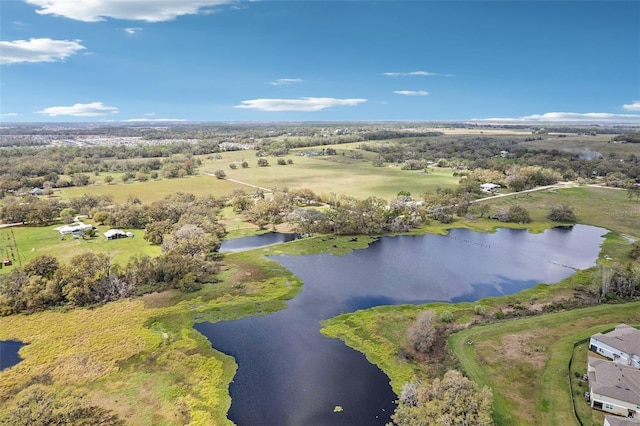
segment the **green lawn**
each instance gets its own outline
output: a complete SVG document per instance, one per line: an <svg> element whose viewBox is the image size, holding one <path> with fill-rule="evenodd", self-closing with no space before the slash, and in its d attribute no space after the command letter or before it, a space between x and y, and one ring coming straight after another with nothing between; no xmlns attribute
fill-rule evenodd
<svg viewBox="0 0 640 426"><path fill-rule="evenodd" d="M568 377L568 364L574 344L597 332L611 328L619 323L636 324L640 322L640 302L618 305L605 305L502 322L494 324L469 328L453 335L449 342L465 373L476 382L490 386L495 394L495 417L499 425L568 425L577 423L572 409Z"/></svg>
<svg viewBox="0 0 640 426"><path fill-rule="evenodd" d="M0 273L7 273L22 262L23 265L38 255L47 254L57 257L61 262L67 262L74 256L84 252L105 253L111 256L115 263L124 263L134 255L146 255L155 256L160 254L160 247L152 246L143 239L144 230L130 229L124 229L125 232L131 231L135 237L115 240L106 240L102 233L111 228L104 226L96 226L99 230L97 236L89 239L75 239L70 235L66 235L63 240L55 228L63 225L61 222L50 226L22 226L0 229L0 248L3 256L7 256L12 249L14 239L19 252L9 256L14 259L14 265L0 269ZM92 221L85 221L86 224Z"/></svg>

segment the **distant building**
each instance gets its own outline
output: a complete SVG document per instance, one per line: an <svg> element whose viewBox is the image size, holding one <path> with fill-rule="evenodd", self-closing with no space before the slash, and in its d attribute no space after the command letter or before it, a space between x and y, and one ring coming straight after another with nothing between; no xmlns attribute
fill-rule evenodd
<svg viewBox="0 0 640 426"><path fill-rule="evenodd" d="M61 235L83 234L89 230L94 228L93 225L87 225L80 222L75 223L55 228L55 230L58 230Z"/></svg>
<svg viewBox="0 0 640 426"><path fill-rule="evenodd" d="M589 349L618 363L640 369L640 330L634 328L625 324L620 324L612 331L606 334L598 333L591 336L590 340Z"/></svg>
<svg viewBox="0 0 640 426"><path fill-rule="evenodd" d="M488 193L492 192L501 187L501 186L496 184L490 183L484 183L480 185L482 192Z"/></svg>
<svg viewBox="0 0 640 426"><path fill-rule="evenodd" d="M593 357L588 357L588 370L589 394L591 407L602 411L621 416L633 418L637 416L640 411L640 370L622 365L614 362Z"/></svg>
<svg viewBox="0 0 640 426"><path fill-rule="evenodd" d="M123 231L118 229L110 229L104 233L104 235L107 240L111 240L123 238L127 238L129 235ZM131 236L133 235L132 233Z"/></svg>

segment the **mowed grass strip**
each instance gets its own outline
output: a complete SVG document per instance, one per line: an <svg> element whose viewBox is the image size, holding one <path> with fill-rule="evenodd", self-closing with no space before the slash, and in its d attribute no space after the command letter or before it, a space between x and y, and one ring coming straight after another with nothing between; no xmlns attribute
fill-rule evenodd
<svg viewBox="0 0 640 426"><path fill-rule="evenodd" d="M450 347L457 357L465 373L473 380L492 389L495 397L494 408L497 425L568 425L577 423L573 411L568 379L568 364L574 344L597 332L603 331L623 322L632 324L640 322L640 301L618 305L605 305L502 322L485 326L476 326L454 334L449 340Z"/></svg>

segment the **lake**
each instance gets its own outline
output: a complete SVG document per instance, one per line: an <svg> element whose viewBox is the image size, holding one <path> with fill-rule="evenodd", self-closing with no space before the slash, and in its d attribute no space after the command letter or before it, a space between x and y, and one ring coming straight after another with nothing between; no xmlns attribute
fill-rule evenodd
<svg viewBox="0 0 640 426"><path fill-rule="evenodd" d="M291 233L268 232L268 233L252 236L226 240L222 241L219 251L220 253L228 252L232 252L262 247L292 241L299 238L299 234Z"/></svg>
<svg viewBox="0 0 640 426"><path fill-rule="evenodd" d="M499 229L495 234L484 234L462 229L454 229L446 236L431 235L383 237L366 248L340 257L327 254L271 257L300 277L304 283L301 293L287 303L287 308L269 315L225 322L196 324L195 328L211 341L214 348L234 357L239 366L229 390L233 400L228 417L239 425L383 425L390 420L397 397L392 391L387 377L361 354L338 340L325 338L319 333L320 321L344 313L375 306L438 301L471 301L490 296L512 294L541 282L554 283L579 270L595 264L606 229L577 225L572 227L555 228L539 234L532 234L524 230Z"/></svg>
<svg viewBox="0 0 640 426"><path fill-rule="evenodd" d="M21 359L18 354L19 349L25 344L17 341L0 341L0 371L1 371L14 365L21 361Z"/></svg>

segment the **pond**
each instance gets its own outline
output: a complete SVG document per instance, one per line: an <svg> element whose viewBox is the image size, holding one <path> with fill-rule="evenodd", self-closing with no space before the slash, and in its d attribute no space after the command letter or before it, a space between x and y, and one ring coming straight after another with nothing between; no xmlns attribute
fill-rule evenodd
<svg viewBox="0 0 640 426"><path fill-rule="evenodd" d="M19 349L25 345L19 341L15 341L0 341L0 371L13 366L22 361L18 354Z"/></svg>
<svg viewBox="0 0 640 426"><path fill-rule="evenodd" d="M320 333L320 321L344 313L375 306L436 301L471 301L490 296L512 294L541 282L554 283L570 275L576 270L591 267L597 258L606 229L577 225L569 228L555 228L540 234L532 234L524 230L501 229L492 234L482 234L463 229L452 229L448 236L431 235L382 237L363 250L358 250L341 257L324 254L271 257L300 277L304 283L301 293L287 303L287 309L262 317L251 317L235 321L196 324L195 328L211 341L214 348L234 357L239 366L229 390L233 400L228 417L238 425L383 425L390 420L397 397L392 391L387 377L361 354L349 348L340 341L323 337Z"/></svg>
<svg viewBox="0 0 640 426"><path fill-rule="evenodd" d="M275 244L292 241L299 238L299 234L291 233L268 232L268 233L252 236L221 241L219 252L232 252L256 248L263 247Z"/></svg>

